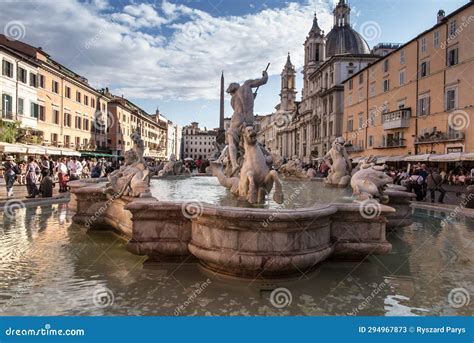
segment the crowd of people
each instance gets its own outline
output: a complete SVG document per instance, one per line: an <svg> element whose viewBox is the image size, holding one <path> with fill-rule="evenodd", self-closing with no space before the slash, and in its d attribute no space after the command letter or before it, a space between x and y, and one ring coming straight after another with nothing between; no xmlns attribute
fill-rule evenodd
<svg viewBox="0 0 474 343"><path fill-rule="evenodd" d="M111 172L120 167L120 162L114 162L103 159L87 158L80 159L74 156L70 157L61 157L55 158L45 155L37 159L33 156L29 156L17 163L12 156L7 156L3 165L3 174L5 181L7 192L7 197L14 197L13 188L15 182L26 186L27 194L26 198L34 198L38 196L45 197L51 197L56 184L59 184L59 192L68 192L67 182L87 178L96 178L105 177Z"/></svg>

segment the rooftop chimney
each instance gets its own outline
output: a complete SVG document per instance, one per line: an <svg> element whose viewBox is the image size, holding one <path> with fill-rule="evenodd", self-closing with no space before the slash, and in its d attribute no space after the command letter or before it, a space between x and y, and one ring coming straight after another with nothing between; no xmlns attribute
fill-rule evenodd
<svg viewBox="0 0 474 343"><path fill-rule="evenodd" d="M443 10L439 10L437 14L437 23L440 23L445 17L445 11Z"/></svg>

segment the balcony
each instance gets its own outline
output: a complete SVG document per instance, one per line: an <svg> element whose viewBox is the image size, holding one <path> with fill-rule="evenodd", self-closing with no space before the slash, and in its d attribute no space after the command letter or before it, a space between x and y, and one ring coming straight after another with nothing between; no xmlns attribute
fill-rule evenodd
<svg viewBox="0 0 474 343"><path fill-rule="evenodd" d="M403 108L405 109L400 109L396 111L385 113L382 116L382 121L383 129L386 130L396 129L403 128L407 128L410 126L411 108Z"/></svg>
<svg viewBox="0 0 474 343"><path fill-rule="evenodd" d="M349 153L353 153L360 152L364 151L364 148L360 146L356 146L350 145L345 147L347 152Z"/></svg>
<svg viewBox="0 0 474 343"><path fill-rule="evenodd" d="M406 141L405 139L397 138L391 138L393 139L388 139L381 145L375 147L373 148L380 149L393 148L397 148L406 147Z"/></svg>
<svg viewBox="0 0 474 343"><path fill-rule="evenodd" d="M415 140L415 144L425 144L440 143L447 142L464 141L466 135L462 132L458 131L447 132L449 133L438 131L433 131L433 132L418 136Z"/></svg>

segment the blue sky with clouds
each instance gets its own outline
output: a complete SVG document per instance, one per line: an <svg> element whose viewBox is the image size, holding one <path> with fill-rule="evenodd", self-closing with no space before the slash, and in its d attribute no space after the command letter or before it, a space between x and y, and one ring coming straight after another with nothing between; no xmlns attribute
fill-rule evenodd
<svg viewBox="0 0 474 343"><path fill-rule="evenodd" d="M271 62L269 83L260 89L256 105L256 113L270 113L279 100L280 73L289 51L297 69L301 70L303 59L303 43L312 23L313 12L317 13L321 27L328 33L332 25L331 10L335 1L327 0L307 0L293 1L271 0L71 0L2 1L0 16L0 25L5 27L10 21L19 21L23 24L22 40L36 46L40 46L56 60L89 79L90 83L97 88L108 87L117 95L123 95L152 113L158 107L166 117L182 125L195 121L209 128L218 126L220 72L225 71L226 83L258 77L268 62ZM405 42L436 23L436 13L440 8L450 13L469 0L351 0L351 22L354 28L365 36L370 46L383 42ZM226 103L226 116L232 115L228 97ZM298 98L301 93L302 82L300 77L297 81Z"/></svg>

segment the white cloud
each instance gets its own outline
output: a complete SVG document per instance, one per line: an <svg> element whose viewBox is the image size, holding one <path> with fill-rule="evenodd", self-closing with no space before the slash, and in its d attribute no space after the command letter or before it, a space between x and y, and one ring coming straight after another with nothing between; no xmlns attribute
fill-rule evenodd
<svg viewBox="0 0 474 343"><path fill-rule="evenodd" d="M30 3L19 2L5 6L0 13L0 23L6 23L11 20L21 20L26 28L25 42L41 47L55 59L89 79L94 86L101 87L112 85L112 90L127 97L145 99L168 100L215 99L219 93L216 87L222 70L226 71L226 82L238 81L259 76L267 62L271 62L270 74L279 74L285 62L287 51L291 52L293 63L300 68L303 63L303 43L311 26L314 11L318 11L319 23L327 33L333 21L327 5L319 0L309 0L304 3L288 3L284 8L266 9L261 12L240 17L215 17L202 11L165 1L156 5L132 3L124 7L121 12L111 14L103 9L111 9L106 0L94 0L84 4L76 0L64 1L41 0L33 10ZM165 37L158 34L165 28L174 32L171 36Z"/></svg>

